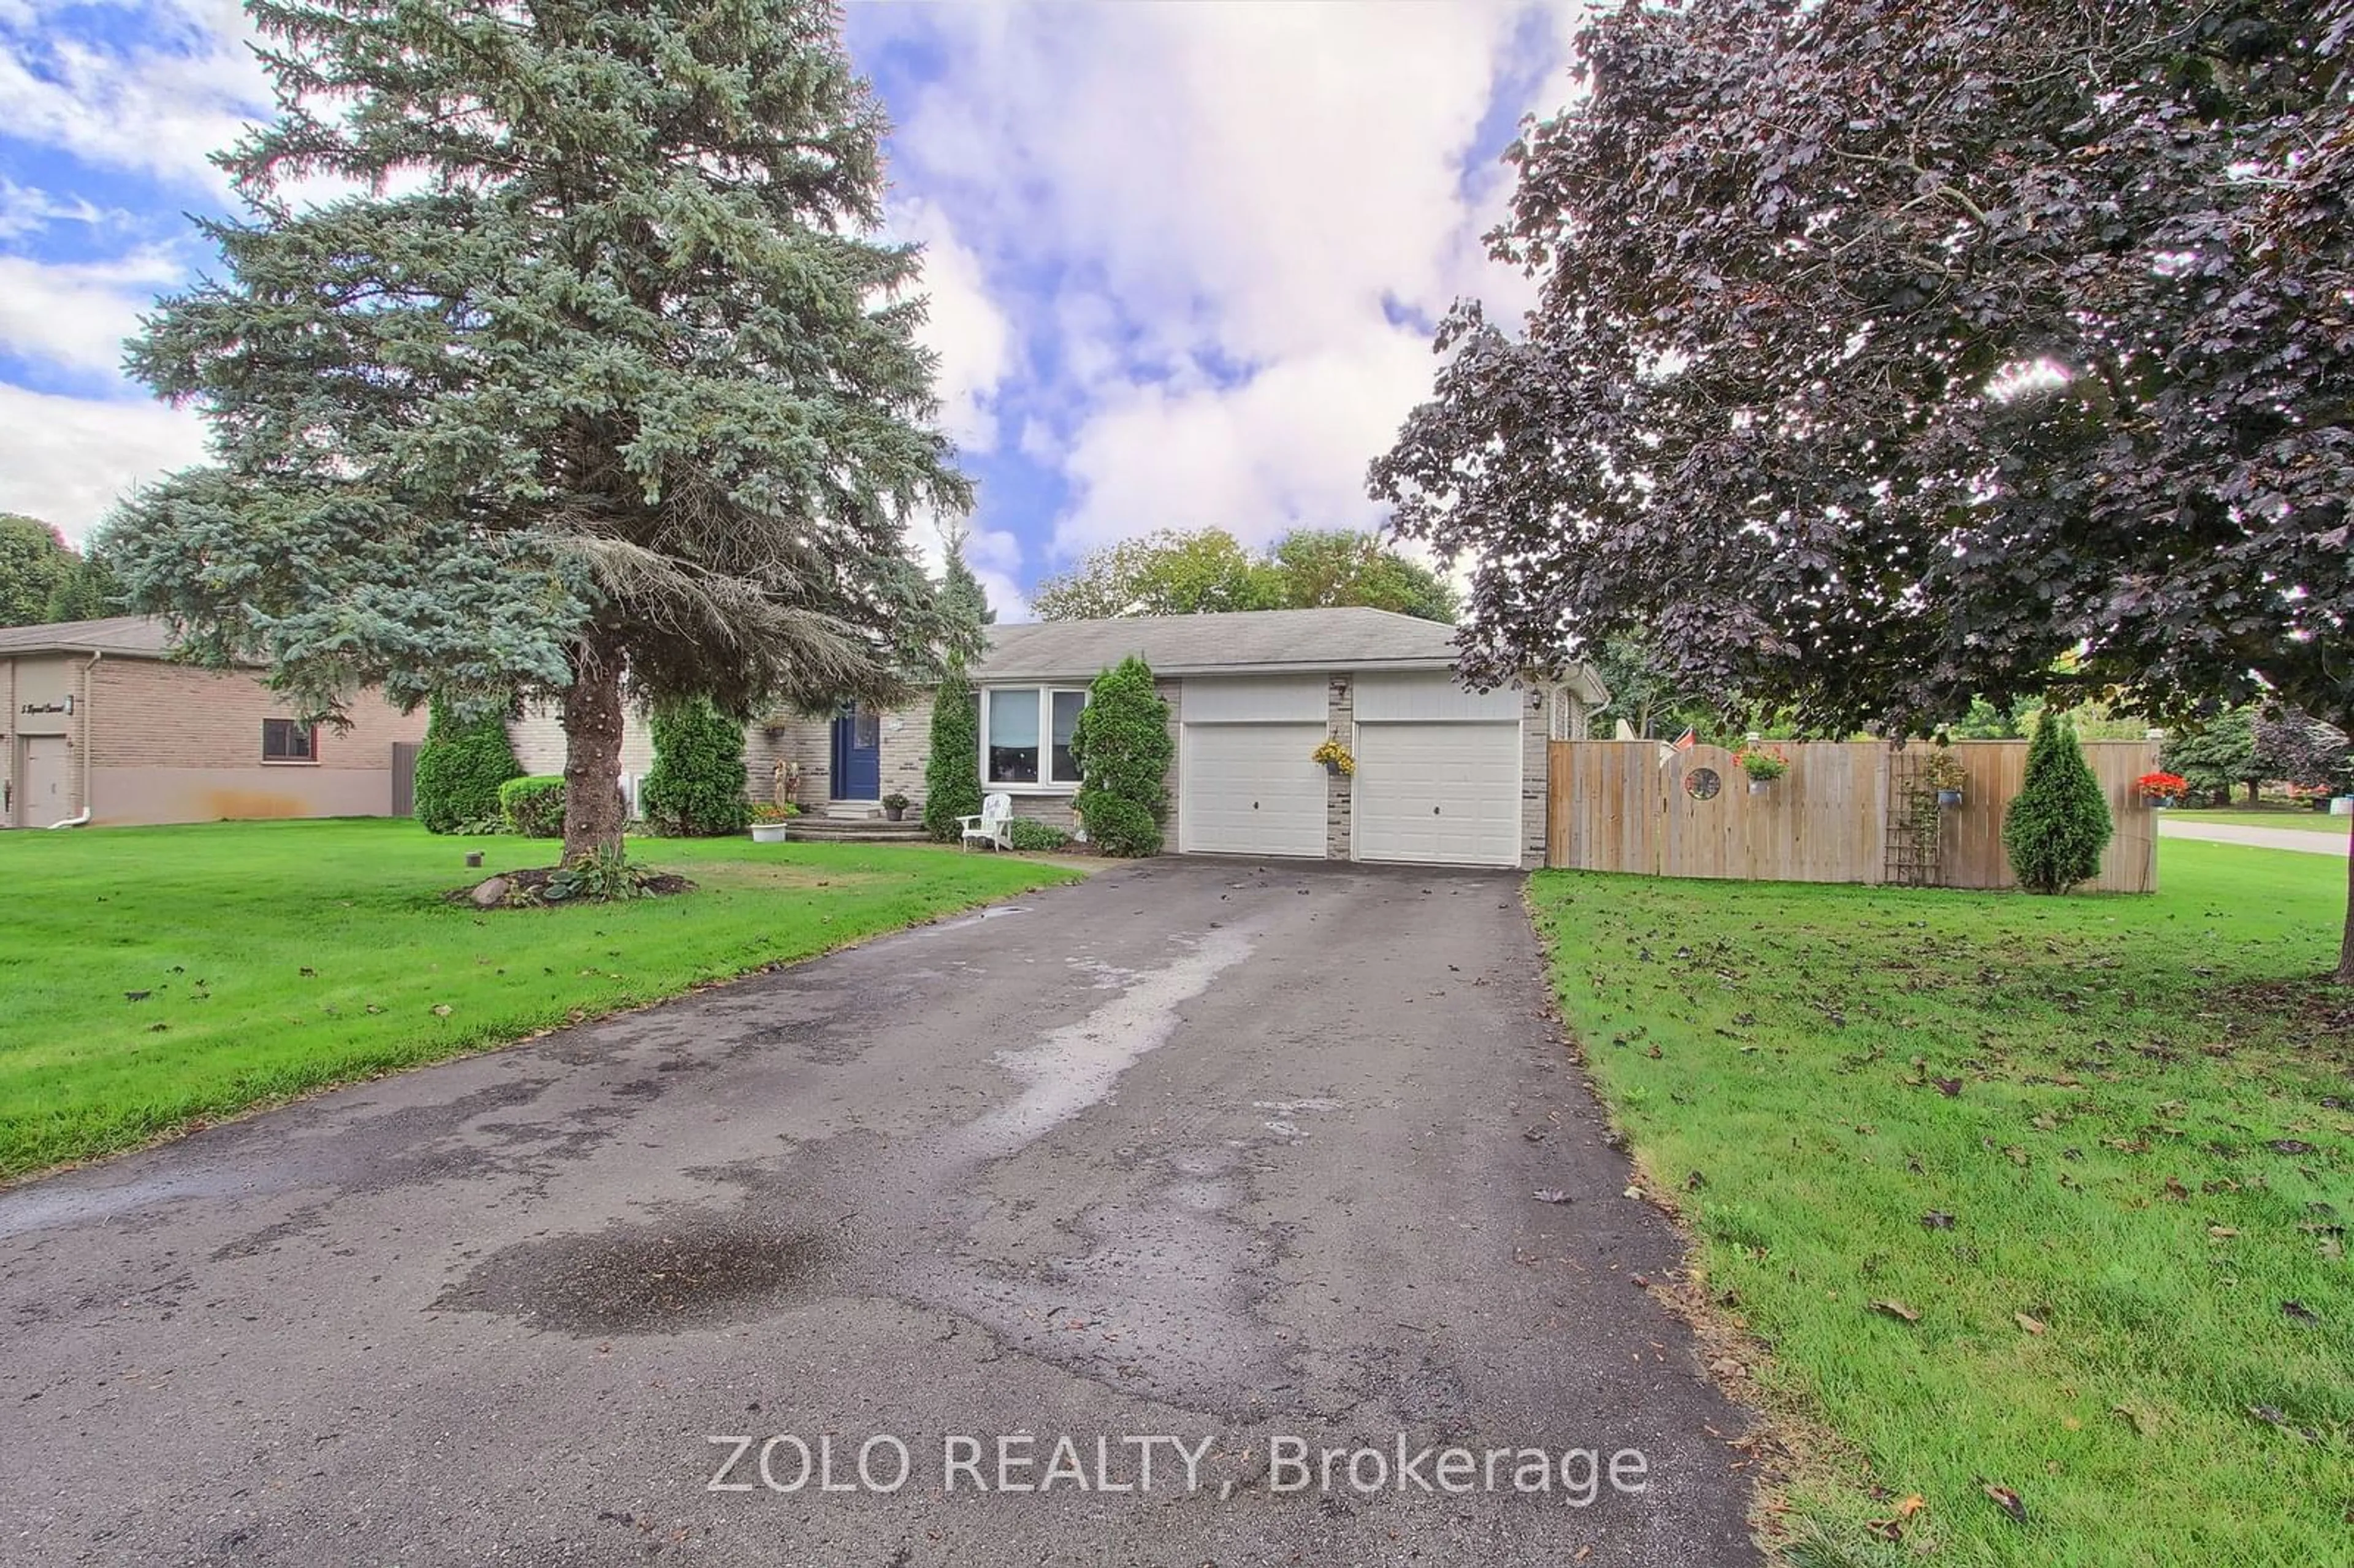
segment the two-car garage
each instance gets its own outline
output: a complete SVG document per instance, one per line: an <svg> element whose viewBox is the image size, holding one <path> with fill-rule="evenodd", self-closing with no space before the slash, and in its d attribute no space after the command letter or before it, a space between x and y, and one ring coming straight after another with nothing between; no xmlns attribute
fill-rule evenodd
<svg viewBox="0 0 2354 1568"><path fill-rule="evenodd" d="M1182 697L1178 787L1180 845L1185 852L1322 858L1341 847L1333 838L1344 832L1347 857L1359 861L1507 866L1522 863L1523 752L1520 693L1510 689L1485 694L1468 693L1445 673L1417 672L1346 676L1263 676L1187 681ZM1329 715L1335 680L1354 705L1349 744L1358 767L1339 794L1310 754L1331 731Z"/></svg>

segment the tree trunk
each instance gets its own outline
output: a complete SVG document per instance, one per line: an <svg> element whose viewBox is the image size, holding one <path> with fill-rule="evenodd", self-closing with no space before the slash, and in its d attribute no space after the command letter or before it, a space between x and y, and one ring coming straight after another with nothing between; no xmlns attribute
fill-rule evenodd
<svg viewBox="0 0 2354 1568"><path fill-rule="evenodd" d="M2260 804L2261 795L2260 780L2252 779L2245 781L2248 791L2248 800L2252 807Z"/></svg>
<svg viewBox="0 0 2354 1568"><path fill-rule="evenodd" d="M2349 872L2349 906L2341 940L2341 952L2334 978L2338 984L2354 985L2354 853L2348 857Z"/></svg>
<svg viewBox="0 0 2354 1568"><path fill-rule="evenodd" d="M563 853L566 863L583 853L620 854L625 808L620 787L620 765L623 731L620 660L593 631L574 647L570 658L573 680L564 697L562 721L567 741L565 777L567 786Z"/></svg>

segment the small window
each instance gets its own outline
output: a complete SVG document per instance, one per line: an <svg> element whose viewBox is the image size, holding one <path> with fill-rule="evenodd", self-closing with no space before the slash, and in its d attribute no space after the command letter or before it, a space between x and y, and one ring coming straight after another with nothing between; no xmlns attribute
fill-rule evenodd
<svg viewBox="0 0 2354 1568"><path fill-rule="evenodd" d="M262 732L262 759L266 762L312 762L316 760L315 726L287 719L264 719Z"/></svg>
<svg viewBox="0 0 2354 1568"><path fill-rule="evenodd" d="M1052 693L1053 714L1051 761L1052 778L1057 782L1075 784L1078 782L1078 770L1072 757L1071 745L1076 721L1087 699L1087 693L1080 691L1057 690Z"/></svg>
<svg viewBox="0 0 2354 1568"><path fill-rule="evenodd" d="M1080 780L1071 748L1076 722L1088 696L1085 690L1018 687L990 690L984 696L983 773L989 785L1030 784L1057 789L1075 788Z"/></svg>
<svg viewBox="0 0 2354 1568"><path fill-rule="evenodd" d="M991 692L987 708L987 779L991 784L1039 782L1039 694L1034 688Z"/></svg>

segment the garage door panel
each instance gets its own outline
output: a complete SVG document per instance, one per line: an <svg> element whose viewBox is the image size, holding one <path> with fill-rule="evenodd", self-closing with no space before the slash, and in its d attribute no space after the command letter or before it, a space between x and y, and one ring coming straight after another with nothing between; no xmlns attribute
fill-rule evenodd
<svg viewBox="0 0 2354 1568"><path fill-rule="evenodd" d="M1303 724L1185 724L1182 727L1179 820L1182 849L1191 853L1241 853L1322 858L1326 850L1327 776L1310 756L1327 732L1321 722Z"/></svg>
<svg viewBox="0 0 2354 1568"><path fill-rule="evenodd" d="M1359 725L1352 812L1355 858L1369 861L1511 866L1519 864L1522 810L1522 740L1518 723L1393 722Z"/></svg>

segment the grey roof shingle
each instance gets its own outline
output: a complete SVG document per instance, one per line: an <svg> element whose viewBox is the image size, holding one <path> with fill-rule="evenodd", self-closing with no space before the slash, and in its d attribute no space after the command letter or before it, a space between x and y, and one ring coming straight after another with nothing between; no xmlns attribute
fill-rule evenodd
<svg viewBox="0 0 2354 1568"><path fill-rule="evenodd" d="M1374 609L1347 607L1031 623L990 628L988 651L973 670L980 680L1090 678L1131 654L1140 654L1157 673L1173 675L1218 672L1369 669L1439 669L1452 667L1457 654L1454 626Z"/></svg>
<svg viewBox="0 0 2354 1568"><path fill-rule="evenodd" d="M169 624L158 617L122 616L94 620L0 629L0 655L55 652L79 653L96 652L146 658L164 658L173 651L174 640Z"/></svg>

